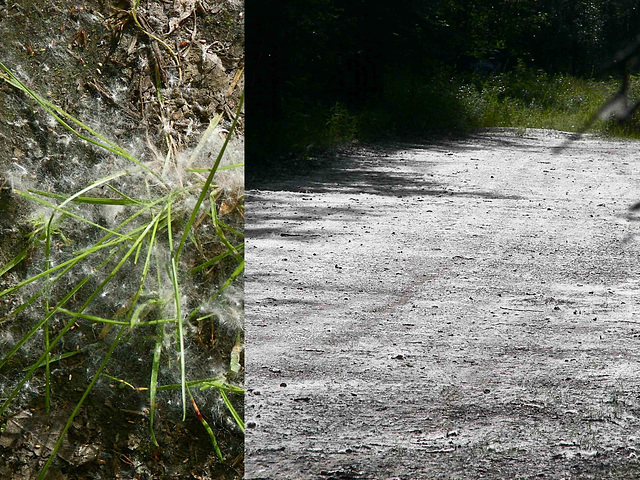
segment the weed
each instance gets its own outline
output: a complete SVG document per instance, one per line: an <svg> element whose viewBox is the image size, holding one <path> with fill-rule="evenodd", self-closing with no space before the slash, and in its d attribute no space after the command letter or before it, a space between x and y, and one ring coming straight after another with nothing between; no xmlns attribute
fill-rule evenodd
<svg viewBox="0 0 640 480"><path fill-rule="evenodd" d="M605 80L589 80L563 75L549 75L541 71L530 71L521 64L515 70L488 77L473 76L460 80L459 97L473 125L480 128L491 127L547 128L568 131L579 131L589 119L615 92L619 86L619 82L613 79ZM640 125L637 120L633 119L622 126L614 122L596 121L591 129L606 135L633 137L640 137ZM630 94L633 99L640 95L640 80L632 76L630 84Z"/></svg>
<svg viewBox="0 0 640 480"><path fill-rule="evenodd" d="M330 117L327 122L328 134L331 142L337 144L346 143L354 139L358 130L356 117L350 113L342 103L336 101L330 112Z"/></svg>
<svg viewBox="0 0 640 480"><path fill-rule="evenodd" d="M233 122L212 166L192 165L213 134L222 116L215 116L189 159L167 154L163 162L144 162L30 89L2 63L0 79L29 96L71 134L124 160L115 171L89 182L70 195L19 186L13 192L29 201L42 212L33 220L26 247L0 269L0 276L23 264L27 277L0 292L0 297L12 298L14 307L0 322L13 323L19 338L0 361L0 369L16 380L16 386L4 394L0 414L4 413L40 368L44 368L44 398L47 412L55 403L51 391L53 366L73 356L90 353L87 364L94 368L87 384L38 478L45 476L78 412L98 381L103 377L138 390L148 391L150 434L155 445L154 422L160 392L179 390L183 420L189 403L211 438L217 457L224 460L213 431L203 416L190 389L215 389L241 433L245 427L227 393L242 394L244 389L228 379L240 380L241 325L233 324L230 335L233 351L224 368L210 369L216 375L198 379L189 378L189 352L197 349L197 331L206 321L212 322L224 308L242 308L233 284L239 282L244 268L242 222L244 218L243 195L220 182L222 172L240 168L242 164L220 166L244 101L244 93ZM114 352L124 355L122 346L138 343L147 356L148 387L137 387L119 376L127 375L139 379L138 372L123 370L121 375L106 375ZM161 385L161 379L171 379L175 370L179 382ZM26 348L35 345L36 357L31 359Z"/></svg>

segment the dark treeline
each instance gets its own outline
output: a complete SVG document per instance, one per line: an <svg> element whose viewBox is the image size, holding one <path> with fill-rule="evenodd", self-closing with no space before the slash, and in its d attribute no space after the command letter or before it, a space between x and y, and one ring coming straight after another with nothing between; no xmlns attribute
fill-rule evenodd
<svg viewBox="0 0 640 480"><path fill-rule="evenodd" d="M303 153L328 142L349 133L351 112L370 112L360 119L359 128L375 132L385 128L400 135L416 126L430 128L438 125L432 117L441 111L438 101L430 102L428 98L446 95L447 77L467 74L486 75L518 69L587 77L612 74L604 69L619 49L634 40L640 29L640 10L633 0L505 0L501 1L401 0L378 2L359 0L294 0L290 1L255 2L247 6L247 152L250 169L273 162L284 152ZM442 118L444 128L455 128L455 118Z"/></svg>

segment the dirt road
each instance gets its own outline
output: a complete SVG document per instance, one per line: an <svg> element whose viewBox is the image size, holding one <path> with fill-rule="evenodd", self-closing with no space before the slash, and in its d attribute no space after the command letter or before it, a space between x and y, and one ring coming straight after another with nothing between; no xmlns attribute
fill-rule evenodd
<svg viewBox="0 0 640 480"><path fill-rule="evenodd" d="M640 200L640 143L584 138L556 156L550 150L566 137L559 132L529 131L522 135L501 131L430 145L405 145L359 149L330 161L322 173L266 185L248 193L247 220L246 348L247 352L246 479L389 479L640 478L640 271L636 223L628 220L629 207Z"/></svg>

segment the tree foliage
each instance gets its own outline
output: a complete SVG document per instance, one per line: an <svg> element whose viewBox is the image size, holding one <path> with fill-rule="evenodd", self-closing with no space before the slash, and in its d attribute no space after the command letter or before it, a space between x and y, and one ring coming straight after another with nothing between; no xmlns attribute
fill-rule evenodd
<svg viewBox="0 0 640 480"><path fill-rule="evenodd" d="M267 2L249 9L247 26L248 36L247 53L252 75L248 75L250 99L249 132L264 132L265 136L258 144L262 152L266 144L278 149L278 139L285 149L296 139L287 137L287 131L321 128L322 122L312 123L321 110L330 115L331 108L338 102L350 109L368 108L380 102L389 91L389 85L397 86L399 78L407 80L406 91L415 89L415 78L428 83L430 78L441 77L442 70L452 73L509 71L522 65L551 74L561 73L585 77L612 74L606 69L616 51L635 39L640 30L640 10L633 0L451 0L374 2L363 0L292 0ZM253 146L249 137L248 150L250 159Z"/></svg>

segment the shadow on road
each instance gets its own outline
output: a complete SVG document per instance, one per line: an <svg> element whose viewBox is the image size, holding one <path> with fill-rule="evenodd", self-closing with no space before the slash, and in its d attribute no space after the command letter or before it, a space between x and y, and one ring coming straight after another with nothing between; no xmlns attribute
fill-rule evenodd
<svg viewBox="0 0 640 480"><path fill-rule="evenodd" d="M428 151L439 150L446 154L491 148L496 148L496 141L505 148L512 149L517 145L517 139L512 142L496 139L493 146L484 136L482 139L469 138L465 141L453 141L430 144L398 144L352 147L330 156L325 156L312 160L310 164L300 163L298 168L294 165L277 175L253 179L247 182L247 190L284 191L307 193L342 193L365 194L399 197L424 196L469 196L491 198L516 198L518 197L498 195L494 192L462 191L453 192L444 188L437 182L427 180L424 175L435 162L419 161L409 157L403 159L402 154L410 150L414 152L422 150ZM400 168L414 166L418 169Z"/></svg>
<svg viewBox="0 0 640 480"><path fill-rule="evenodd" d="M478 188L452 189L450 183L444 184L431 178L430 173L440 161L451 163L452 155L460 155L474 150L503 148L512 150L522 139L506 137L475 136L462 139L421 144L411 143L361 146L346 148L333 155L314 159L312 167L303 172L301 167L298 172L290 170L284 172L281 178L263 178L248 185L246 196L249 207L247 213L247 231L250 236L259 237L281 235L283 241L306 241L307 237L320 234L311 225L315 222L330 218L346 225L366 217L372 219L384 213L365 205L362 195L373 195L383 197L404 199L408 202L419 202L429 197L470 198L505 200L518 200L521 196L504 194L494 190ZM323 205L313 201L313 195L326 193L344 195L344 204ZM437 156L430 155L430 160L416 153L421 151L437 152ZM273 195L272 192L293 192L299 194L294 197L283 195ZM251 204L269 206L252 211ZM297 205L295 209L287 208L294 198ZM298 234L285 233L293 226Z"/></svg>

